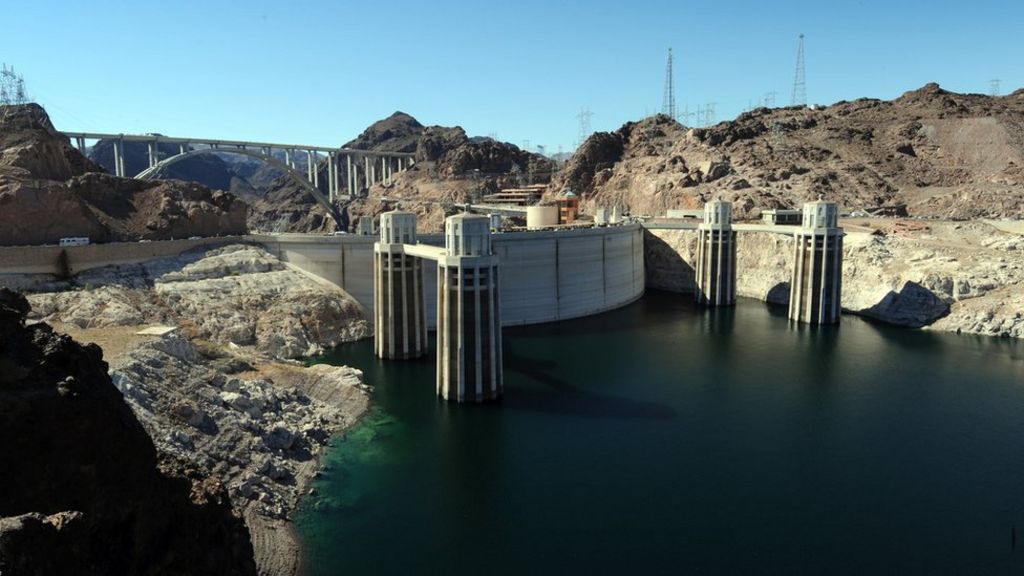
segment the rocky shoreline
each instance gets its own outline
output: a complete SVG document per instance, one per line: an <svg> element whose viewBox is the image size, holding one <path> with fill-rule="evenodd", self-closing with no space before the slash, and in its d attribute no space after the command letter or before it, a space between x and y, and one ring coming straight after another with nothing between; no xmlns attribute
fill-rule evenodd
<svg viewBox="0 0 1024 576"><path fill-rule="evenodd" d="M358 369L321 365L307 367L294 359L313 355L340 343L369 336L370 327L356 302L344 292L294 271L260 248L248 245L227 245L132 265L89 270L69 280L40 277L0 278L4 282L37 290L26 295L33 308L28 321L49 323L78 341L102 345L112 382L151 439L159 455L179 461L223 487L232 508L246 523L259 575L292 576L300 569L301 547L289 519L319 469L319 456L333 439L358 422L369 406L369 394Z"/></svg>
<svg viewBox="0 0 1024 576"><path fill-rule="evenodd" d="M1002 337L1024 338L1024 234L984 221L955 222L882 219L854 220L845 225L842 301L844 311L899 326ZM788 235L746 231L739 236L737 248L737 295L781 305L788 305L790 276L792 268L792 240ZM693 290L697 232L688 230L648 230L645 243L648 287L686 293Z"/></svg>

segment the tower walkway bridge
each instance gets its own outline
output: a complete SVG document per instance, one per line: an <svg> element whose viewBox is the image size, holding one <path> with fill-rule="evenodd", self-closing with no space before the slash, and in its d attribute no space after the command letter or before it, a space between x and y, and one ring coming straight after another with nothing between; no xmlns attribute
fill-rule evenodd
<svg viewBox="0 0 1024 576"><path fill-rule="evenodd" d="M679 219L658 218L645 220L641 224L645 229L654 230L693 230L695 231L699 229L700 221L695 219ZM799 227L795 226L764 224L754 224L732 223L732 229L738 232L760 232L778 234L788 236L792 236Z"/></svg>
<svg viewBox="0 0 1024 576"><path fill-rule="evenodd" d="M167 167L196 155L223 152L248 156L274 167L287 175L325 207L338 220L338 204L345 198L354 199L361 188L368 188L379 181L389 186L395 173L408 169L414 162L414 153L377 151L294 144L184 137L172 137L154 134L139 135L65 131L61 133L76 145L79 151L86 154L86 140L109 140L113 145L115 176L142 179L154 179ZM148 167L139 173L130 175L125 172L124 142L146 143ZM318 160L322 156L326 161L326 196L321 189ZM166 145L177 146L177 154L167 155ZM300 151L305 157L300 166Z"/></svg>

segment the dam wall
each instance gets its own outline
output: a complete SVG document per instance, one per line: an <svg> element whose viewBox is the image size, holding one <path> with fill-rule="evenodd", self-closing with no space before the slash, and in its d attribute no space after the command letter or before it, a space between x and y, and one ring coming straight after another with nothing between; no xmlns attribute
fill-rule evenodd
<svg viewBox="0 0 1024 576"><path fill-rule="evenodd" d="M792 235L775 232L748 230L741 228L736 241L736 296L751 298L782 305L788 304L792 270L794 263L794 241ZM646 287L675 292L693 293L697 287L695 270L698 256L698 231L682 229L645 229Z"/></svg>
<svg viewBox="0 0 1024 576"><path fill-rule="evenodd" d="M639 224L614 227L564 230L498 233L491 236L494 253L499 257L499 266L502 324L506 326L532 324L575 318L615 309L638 299L645 292L643 232ZM350 294L372 315L373 311L373 245L377 236L317 236L297 234L283 234L272 236L250 236L251 240L260 243L282 260L340 286ZM431 262L423 262L425 318L430 330L436 327L437 267ZM443 235L420 235L421 244L444 246Z"/></svg>
<svg viewBox="0 0 1024 576"><path fill-rule="evenodd" d="M575 318L611 310L635 301L643 295L645 287L643 230L638 224L601 228L501 233L492 235L494 253L499 257L499 268L502 322L503 326L532 324ZM232 243L260 244L284 262L342 288L356 299L372 319L373 311L373 245L378 236L282 234L278 235L256 235L165 241L113 243L63 247L56 246L0 247L0 274L72 275L93 268L142 262L154 258L174 256L194 248ZM437 268L435 263L424 261L423 266L425 318L430 329L436 326ZM443 247L443 235L419 235L420 243Z"/></svg>
<svg viewBox="0 0 1024 576"><path fill-rule="evenodd" d="M54 245L32 246L0 246L0 274L40 274L60 276L77 274L85 270L107 266L137 263L157 258L175 256L193 248L251 241L249 236L227 236L195 239L110 243L63 247Z"/></svg>

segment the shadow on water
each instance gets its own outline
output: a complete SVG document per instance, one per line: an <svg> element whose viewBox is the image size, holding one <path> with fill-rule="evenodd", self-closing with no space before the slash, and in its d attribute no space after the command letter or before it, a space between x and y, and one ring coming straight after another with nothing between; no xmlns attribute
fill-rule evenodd
<svg viewBox="0 0 1024 576"><path fill-rule="evenodd" d="M559 365L557 361L532 359L517 355L513 349L505 348L505 362L506 378L511 372L543 385L546 389L516 387L513 393L506 379L506 393L501 402L503 408L537 412L598 418L668 420L677 417L674 410L661 404L634 400L622 397L586 391L555 375Z"/></svg>
<svg viewBox="0 0 1024 576"><path fill-rule="evenodd" d="M696 314L696 307L692 293L678 293L654 290L648 290L641 299L624 307L595 315L546 323L523 326L505 326L502 333L509 338L527 338L542 334L546 337L553 335L561 337L598 332L607 333L618 333L652 329L658 326L670 325L678 321L678 314L691 315Z"/></svg>

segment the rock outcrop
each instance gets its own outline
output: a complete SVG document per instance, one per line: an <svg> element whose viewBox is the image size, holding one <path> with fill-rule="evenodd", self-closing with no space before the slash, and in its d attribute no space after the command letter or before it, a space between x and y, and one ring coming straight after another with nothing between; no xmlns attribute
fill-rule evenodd
<svg viewBox="0 0 1024 576"><path fill-rule="evenodd" d="M337 344L368 337L373 331L356 301L340 289L312 280L302 273L289 268L262 248L246 245L231 245L194 251L176 257L156 259L136 265L101 268L83 272L71 280L78 289L31 294L30 298L37 318L74 325L80 328L138 325L147 322L162 322L181 326L189 337L225 345L230 344L253 348L258 352L274 358L296 358L313 355Z"/></svg>
<svg viewBox="0 0 1024 576"><path fill-rule="evenodd" d="M403 208L417 212L420 217L420 230L427 232L441 230L447 207L453 203L471 201L483 194L530 181L547 183L554 169L554 162L540 155L524 151L513 145L488 138L470 138L461 127L424 126L408 114L397 112L388 118L374 123L357 138L342 145L350 149L414 153L416 164L409 170L395 176L390 187L381 183L360 191L359 198L347 205L347 222L351 228L360 216L373 216L394 205L381 200L401 201ZM333 232L336 224L307 193L287 178L280 178L263 200L256 203L250 223L254 229L282 232ZM326 192L326 161L319 164L321 189ZM346 166L341 168L341 182L347 182Z"/></svg>
<svg viewBox="0 0 1024 576"><path fill-rule="evenodd" d="M260 515L283 520L296 506L306 480L301 469L315 464L315 458L334 432L347 427L367 408L368 398L363 391L361 373L352 368L321 365L306 369L281 367L276 378L260 374L244 362L224 355L219 361L206 358L177 330L127 352L111 366L112 379L155 442L160 453L170 455L223 482L238 509L252 507ZM331 391L320 400L313 394L324 389ZM240 375L225 374L225 370L238 370Z"/></svg>
<svg viewBox="0 0 1024 576"><path fill-rule="evenodd" d="M100 349L94 345L82 346L44 324L23 325L29 308L25 298L0 288L0 433L5 441L0 455L0 493L0 572L7 574L240 574L256 574L248 531L239 516L233 515L225 489L180 460L158 456L149 437L110 380Z"/></svg>
<svg viewBox="0 0 1024 576"><path fill-rule="evenodd" d="M6 108L0 119L0 245L55 244L63 237L84 236L95 242L179 238L196 235L207 236L245 233L247 206L232 194L212 191L201 185L177 181L145 181L117 178L108 174L69 145L53 127L42 108L33 104Z"/></svg>
<svg viewBox="0 0 1024 576"><path fill-rule="evenodd" d="M757 217L762 209L796 207L821 195L846 209L946 219L1019 218L1024 207L1024 90L1004 97L951 93L931 84L890 101L864 99L815 107L759 108L708 128L688 128L663 115L625 124L618 131L594 133L581 147L554 180L547 193L554 196L568 186L583 197L583 209L592 213L597 206L627 205L633 214L663 215L667 209L699 207L712 197L732 201L737 218Z"/></svg>

